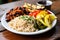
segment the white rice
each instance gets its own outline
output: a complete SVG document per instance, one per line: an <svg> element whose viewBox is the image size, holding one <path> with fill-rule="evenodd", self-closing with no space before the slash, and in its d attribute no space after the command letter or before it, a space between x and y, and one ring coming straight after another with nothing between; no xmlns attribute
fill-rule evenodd
<svg viewBox="0 0 60 40"><path fill-rule="evenodd" d="M8 23L9 26L15 30L16 30L20 32L33 32L37 30L37 29L34 28L34 24L33 23L29 23L25 20L21 19L18 18L20 17L16 17L16 18L12 20L9 22Z"/></svg>

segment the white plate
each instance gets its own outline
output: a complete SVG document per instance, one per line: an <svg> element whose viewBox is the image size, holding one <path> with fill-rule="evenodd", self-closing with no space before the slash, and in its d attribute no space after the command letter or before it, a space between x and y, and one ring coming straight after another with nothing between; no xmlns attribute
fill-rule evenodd
<svg viewBox="0 0 60 40"><path fill-rule="evenodd" d="M33 35L40 34L46 32L50 30L56 25L57 21L57 19L54 20L52 24L52 27L51 28L47 28L42 30L40 30L36 32L19 32L9 27L7 22L6 21L5 16L6 18L6 13L9 11L5 11L5 14L2 16L1 21L2 25L8 30L12 32L17 34L28 35ZM50 12L54 15L55 14L50 11L49 12Z"/></svg>

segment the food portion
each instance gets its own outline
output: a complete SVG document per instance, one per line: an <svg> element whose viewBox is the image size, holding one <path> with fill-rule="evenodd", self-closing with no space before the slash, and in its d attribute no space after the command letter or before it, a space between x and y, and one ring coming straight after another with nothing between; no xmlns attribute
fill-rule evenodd
<svg viewBox="0 0 60 40"><path fill-rule="evenodd" d="M35 29L34 27L35 23L35 19L34 18L27 15L23 15L23 16L16 17L16 18L12 20L8 23L10 27L20 32L34 32L38 30L39 29Z"/></svg>
<svg viewBox="0 0 60 40"><path fill-rule="evenodd" d="M12 9L7 13L6 14L6 20L9 26L15 30L19 32L34 32L48 28L51 28L52 26L53 21L57 18L57 17L50 12L46 9L37 8L37 5L30 4L26 4L26 3L21 7L17 7L13 9ZM33 7L32 8L32 6L33 6Z"/></svg>
<svg viewBox="0 0 60 40"><path fill-rule="evenodd" d="M37 9L42 9L46 8L42 5L37 5L26 3L22 6L28 8L29 11L31 12Z"/></svg>
<svg viewBox="0 0 60 40"><path fill-rule="evenodd" d="M6 18L8 22L16 17L18 17L18 16L26 14L26 15L30 13L28 9L25 7L17 7L13 9L12 9L6 14Z"/></svg>
<svg viewBox="0 0 60 40"><path fill-rule="evenodd" d="M36 19L42 23L44 25L48 27L51 27L52 25L52 23L57 17L54 15L45 10L41 11L41 12L37 14Z"/></svg>

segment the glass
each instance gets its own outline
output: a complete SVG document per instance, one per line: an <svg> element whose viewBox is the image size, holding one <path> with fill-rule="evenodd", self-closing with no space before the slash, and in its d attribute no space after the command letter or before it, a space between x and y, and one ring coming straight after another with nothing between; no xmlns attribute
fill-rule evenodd
<svg viewBox="0 0 60 40"><path fill-rule="evenodd" d="M46 3L45 8L49 10L51 10L52 1L47 0Z"/></svg>
<svg viewBox="0 0 60 40"><path fill-rule="evenodd" d="M46 9L51 10L52 1L48 0L42 0L36 3L38 4L36 5L40 4L44 5Z"/></svg>

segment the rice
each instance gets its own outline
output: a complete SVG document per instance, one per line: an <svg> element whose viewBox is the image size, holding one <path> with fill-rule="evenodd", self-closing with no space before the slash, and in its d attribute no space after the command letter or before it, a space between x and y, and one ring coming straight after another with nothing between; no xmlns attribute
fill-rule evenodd
<svg viewBox="0 0 60 40"><path fill-rule="evenodd" d="M17 17L9 22L8 23L9 26L15 30L21 32L33 32L37 30L37 29L34 28L34 21L32 21L29 23L28 21L21 18L20 17L22 16L18 17Z"/></svg>

